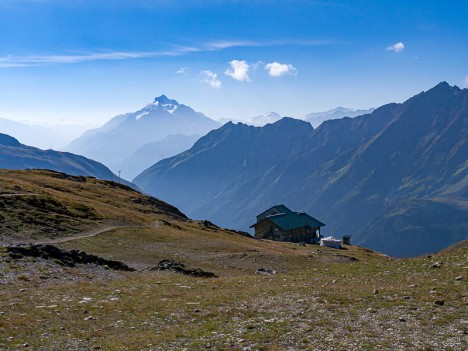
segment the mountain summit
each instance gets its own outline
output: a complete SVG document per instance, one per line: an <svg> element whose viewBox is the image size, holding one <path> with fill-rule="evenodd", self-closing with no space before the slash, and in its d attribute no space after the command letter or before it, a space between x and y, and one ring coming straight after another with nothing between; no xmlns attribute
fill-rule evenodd
<svg viewBox="0 0 468 351"><path fill-rule="evenodd" d="M0 145L3 146L16 147L20 147L21 145L17 139L8 135L0 133Z"/></svg>
<svg viewBox="0 0 468 351"><path fill-rule="evenodd" d="M157 110L166 111L170 113L172 113L181 105L175 100L170 99L165 96L166 95L162 95L158 97L154 99L154 100L151 104L147 105L147 108L151 110Z"/></svg>
<svg viewBox="0 0 468 351"><path fill-rule="evenodd" d="M190 136L195 134L202 135L220 126L218 123L189 107L169 98L162 94L152 102L138 111L117 116L113 118L101 127L87 132L82 136L74 140L65 150L77 153L97 160L111 167L118 164L129 157L139 148L148 143L160 141L169 136L174 135ZM125 177L125 169L121 173Z"/></svg>

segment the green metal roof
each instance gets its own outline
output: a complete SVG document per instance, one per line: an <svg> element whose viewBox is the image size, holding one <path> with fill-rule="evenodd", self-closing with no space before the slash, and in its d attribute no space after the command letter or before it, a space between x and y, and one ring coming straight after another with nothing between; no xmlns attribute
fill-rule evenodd
<svg viewBox="0 0 468 351"><path fill-rule="evenodd" d="M268 216L263 219L250 227L254 227L260 223L264 221L268 220L272 222L284 230L288 230L296 228L306 227L315 228L325 226L325 224L305 213L290 212L281 214Z"/></svg>
<svg viewBox="0 0 468 351"><path fill-rule="evenodd" d="M277 214L282 213L280 214L292 213L292 211L284 205L282 204L278 205L276 205L271 207L267 210L263 212L257 216L257 220L260 221L267 217L266 213L267 214L270 211L274 209L280 213Z"/></svg>

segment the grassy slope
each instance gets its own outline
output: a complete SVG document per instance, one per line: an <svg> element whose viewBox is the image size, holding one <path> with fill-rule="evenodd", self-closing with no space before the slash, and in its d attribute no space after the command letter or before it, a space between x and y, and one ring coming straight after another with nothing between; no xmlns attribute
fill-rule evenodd
<svg viewBox="0 0 468 351"><path fill-rule="evenodd" d="M157 220L170 219L172 214L179 214L183 216L176 208L150 197L145 196L127 187L111 181L103 181L91 178L68 176L62 173L42 170L18 171L0 170L0 222L2 230L0 234L0 239L7 242L16 241L52 239L84 232L88 230L106 226L120 226L124 225L145 226L151 225Z"/></svg>
<svg viewBox="0 0 468 351"><path fill-rule="evenodd" d="M59 247L81 249L110 258L121 260L141 270L133 273L116 273L97 267L66 268L42 259L11 260L0 252L0 349L15 350L28 342L33 350L86 350L98 347L104 350L359 350L463 350L467 345L466 311L468 307L467 282L468 246L464 243L430 257L407 259L394 259L357 247L336 250L310 246L254 240L231 232L206 227L201 223L164 214L158 206L138 205L128 199L143 197L137 193L94 180L76 184L70 180L53 178L46 172L1 172L0 192L11 192L18 183L25 190L47 196L67 207L76 202L92 207L99 215L99 219L86 219L82 230L118 222L140 226L110 230L92 237L78 238L58 243ZM191 267L199 267L216 273L221 277L214 279L199 279L166 272L150 272L143 269L155 265L163 258L177 259ZM278 275L264 276L253 274L260 266L279 270ZM33 236L49 239L51 235L46 231ZM441 268L430 268L434 261L442 262ZM79 231L68 231L66 226L64 235L68 236ZM437 300L444 301L444 306L434 305ZM454 280L459 275L465 276L461 281ZM355 257L360 261L351 261L348 257Z"/></svg>

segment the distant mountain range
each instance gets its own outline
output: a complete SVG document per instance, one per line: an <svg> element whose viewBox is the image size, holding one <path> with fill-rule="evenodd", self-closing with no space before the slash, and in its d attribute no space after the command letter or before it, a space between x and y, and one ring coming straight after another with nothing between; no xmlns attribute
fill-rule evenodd
<svg viewBox="0 0 468 351"><path fill-rule="evenodd" d="M15 121L3 118L0 118L0 132L14 137L24 144L44 149L60 149L64 147L74 139L78 137L88 129L90 128L90 125L78 124L51 124L46 126L22 122Z"/></svg>
<svg viewBox="0 0 468 351"><path fill-rule="evenodd" d="M81 156L66 152L61 152L50 150L43 150L21 144L17 139L5 134L0 134L0 168L19 170L26 169L46 169L66 173L71 175L92 176L104 180L108 180L119 181L118 176L111 172L107 167L100 163ZM133 186L134 185L125 181L120 182Z"/></svg>
<svg viewBox="0 0 468 351"><path fill-rule="evenodd" d="M280 120L282 117L281 115L275 112L268 112L264 114L250 118L252 119L248 122L249 125L258 126L264 126L269 123L274 123Z"/></svg>
<svg viewBox="0 0 468 351"><path fill-rule="evenodd" d="M355 117L373 112L375 108L365 109L354 109L342 107L338 107L331 110L322 112L316 112L310 113L300 118L301 119L311 123L314 128L318 127L322 123L327 120L338 119L345 117ZM267 112L267 113L253 117L248 119L243 122L239 120L229 119L225 118L217 121L224 124L230 121L234 123L242 122L249 125L262 127L269 123L274 123L278 121L283 117L279 114L275 112Z"/></svg>
<svg viewBox="0 0 468 351"><path fill-rule="evenodd" d="M196 112L188 106L181 104L162 95L143 108L135 112L117 116L99 128L87 131L84 135L76 139L64 149L99 161L109 166L119 164L128 158L145 144L162 140L171 135L183 135L188 136L196 134L203 135L212 129L219 128L219 124L201 113ZM164 154L164 150L154 150L153 144L153 152L157 155ZM135 173L135 170L123 170L124 174Z"/></svg>
<svg viewBox="0 0 468 351"><path fill-rule="evenodd" d="M412 256L438 250L457 241L468 237L468 90L450 86L444 82L426 92L421 93L400 104L387 104L363 116L326 121L314 130L308 122L286 118L262 128L229 123L199 139L191 149L171 158L160 161L137 177L134 182L145 191L177 206L191 217L208 219L220 225L244 230L255 221L255 216L270 206L283 203L295 211L305 211L327 224L323 231L327 234L352 234L352 242L396 256Z"/></svg>
<svg viewBox="0 0 468 351"><path fill-rule="evenodd" d="M364 109L353 109L341 107L338 107L331 110L323 112L317 112L306 114L302 119L311 123L314 128L318 127L322 123L328 120L339 119L345 117L355 117L371 113L376 109L372 108L366 110Z"/></svg>

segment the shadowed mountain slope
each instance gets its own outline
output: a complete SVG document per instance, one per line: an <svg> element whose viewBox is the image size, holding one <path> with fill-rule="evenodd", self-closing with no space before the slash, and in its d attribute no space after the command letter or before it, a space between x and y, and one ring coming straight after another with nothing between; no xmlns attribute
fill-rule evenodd
<svg viewBox="0 0 468 351"><path fill-rule="evenodd" d="M92 176L101 179L119 181L118 177L105 166L100 163L82 156L66 152L60 152L52 150L42 150L37 148L24 145L14 138L4 134L0 134L0 168L16 170L29 169L47 169L78 176ZM128 182L121 181L128 185L135 186Z"/></svg>
<svg viewBox="0 0 468 351"><path fill-rule="evenodd" d="M303 121L283 120L263 128L255 128L242 125L227 125L200 139L189 151L157 163L134 180L142 189L173 203L192 217L206 218L226 226L245 229L253 222L256 214L277 203L283 203L294 210L305 211L327 224L327 229L338 235L351 234L355 243L374 248L395 256L410 256L438 250L467 236L468 147L467 143L468 117L468 90L450 86L444 82L426 92L421 93L400 104L388 104L367 115L325 122L315 130Z"/></svg>

